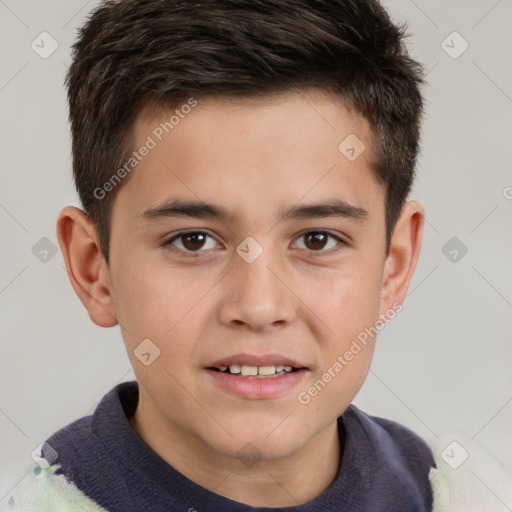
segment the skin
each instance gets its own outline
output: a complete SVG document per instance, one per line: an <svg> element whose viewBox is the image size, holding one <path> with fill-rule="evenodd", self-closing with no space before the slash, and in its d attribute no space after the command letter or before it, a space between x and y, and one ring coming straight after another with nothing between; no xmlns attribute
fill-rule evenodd
<svg viewBox="0 0 512 512"><path fill-rule="evenodd" d="M113 204L109 267L101 255L95 227L81 210L66 206L58 218L58 237L72 286L94 322L103 328L119 324L140 389L139 405L130 423L143 440L161 457L193 481L221 495L254 506L290 506L309 501L323 492L335 479L342 455L336 422L363 384L371 363L375 337L306 405L298 402L298 393L307 390L346 352L357 335L383 317L405 297L420 251L425 212L417 201L405 204L394 232L389 253L385 255L385 192L370 170L372 134L366 121L334 98L317 90L286 94L266 101L204 99L140 162L119 191ZM214 361L240 352L255 354L279 352L309 367L298 386L272 399L246 399L216 387L204 368ZM234 213L233 219L178 217L147 221L141 213L174 198L220 204ZM364 220L337 216L281 220L278 209L316 203L331 198L341 199L368 212ZM169 118L169 113L145 110L136 118L133 135L134 148L139 148L158 125ZM337 148L352 133L365 143L367 149L352 163ZM134 349L148 337L160 349L160 356L147 367L134 354ZM247 236L253 237L264 250L256 260L248 264L235 250ZM202 247L183 238L162 246L174 234L192 228L209 233ZM345 243L329 238L315 246L304 232L324 230L340 237Z"/></svg>

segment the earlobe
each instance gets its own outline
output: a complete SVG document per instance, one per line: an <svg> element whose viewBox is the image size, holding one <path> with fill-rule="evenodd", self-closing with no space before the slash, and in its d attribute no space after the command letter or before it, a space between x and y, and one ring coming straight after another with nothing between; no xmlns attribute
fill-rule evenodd
<svg viewBox="0 0 512 512"><path fill-rule="evenodd" d="M395 228L391 241L389 253L386 260L381 291L381 315L392 308L393 304L403 302L419 258L423 234L424 218L424 209L422 205L414 200L405 204Z"/></svg>
<svg viewBox="0 0 512 512"><path fill-rule="evenodd" d="M91 320L98 325L104 327L114 327L118 322L110 290L110 285L108 277L108 268L101 252L94 224L82 210L71 206L63 209L58 217L57 226L57 235L59 243L65 262L67 272L72 286L75 292L88 311Z"/></svg>

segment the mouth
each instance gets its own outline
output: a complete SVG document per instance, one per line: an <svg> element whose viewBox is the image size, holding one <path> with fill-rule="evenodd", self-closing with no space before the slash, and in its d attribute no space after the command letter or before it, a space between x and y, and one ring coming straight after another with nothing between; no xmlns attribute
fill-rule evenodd
<svg viewBox="0 0 512 512"><path fill-rule="evenodd" d="M299 362L277 354L269 354L256 356L247 354L238 354L212 363L204 368L207 372L215 386L219 386L223 390L247 399L268 399L277 397L287 392L291 392L304 379L309 368Z"/></svg>
<svg viewBox="0 0 512 512"><path fill-rule="evenodd" d="M228 366L224 365L216 367L209 367L206 369L245 378L273 378L283 376L300 370L304 368L298 368L288 365L274 365L252 366L240 364L233 364Z"/></svg>

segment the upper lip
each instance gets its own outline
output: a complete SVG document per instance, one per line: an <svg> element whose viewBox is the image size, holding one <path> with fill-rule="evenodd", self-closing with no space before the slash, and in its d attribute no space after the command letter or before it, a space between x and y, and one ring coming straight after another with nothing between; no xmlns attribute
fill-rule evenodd
<svg viewBox="0 0 512 512"><path fill-rule="evenodd" d="M257 367L274 365L291 366L298 369L303 368L307 368L305 365L298 361L277 353L268 353L256 355L244 353L239 353L215 361L208 365L209 368L217 368L221 366L242 365Z"/></svg>

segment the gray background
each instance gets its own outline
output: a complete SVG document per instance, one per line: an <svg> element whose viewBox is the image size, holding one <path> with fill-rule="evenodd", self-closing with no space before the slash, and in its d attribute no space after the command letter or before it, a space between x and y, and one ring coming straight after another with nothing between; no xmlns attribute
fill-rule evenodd
<svg viewBox="0 0 512 512"><path fill-rule="evenodd" d="M380 334L371 373L355 402L363 410L402 422L429 440L460 439L469 453L480 448L501 471L512 472L511 312L512 106L512 0L389 0L384 2L396 20L408 20L411 52L428 68L427 107L418 180L411 198L421 201L427 210L422 254L402 312ZM30 1L0 0L0 122L1 159L0 216L1 252L0 281L1 348L0 369L0 498L22 478L34 449L50 434L73 420L91 412L104 394L119 382L134 379L118 327L103 329L93 324L69 284L60 250L46 255L40 251L57 245L55 222L61 208L69 204L79 205L71 178L70 138L63 78L70 61L70 43L96 1ZM496 497L496 510L512 510L512 495L484 472L476 480ZM30 46L44 30L50 33L60 46L44 60ZM457 31L470 46L455 59L464 42L452 32ZM446 244L455 236L454 247Z"/></svg>

